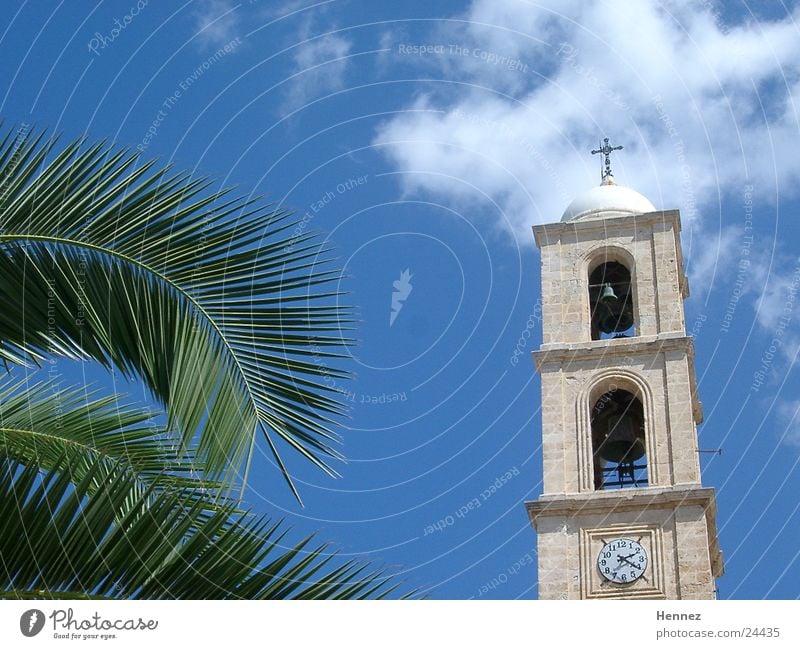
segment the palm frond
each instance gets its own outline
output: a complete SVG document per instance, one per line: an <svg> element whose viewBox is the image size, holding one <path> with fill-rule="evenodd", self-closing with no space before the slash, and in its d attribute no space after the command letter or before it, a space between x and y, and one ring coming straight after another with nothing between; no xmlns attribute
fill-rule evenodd
<svg viewBox="0 0 800 649"><path fill-rule="evenodd" d="M282 526L240 511L234 505L207 507L203 500L187 499L181 491L165 490L140 494L129 471L106 472L98 459L89 467L80 481L72 481L66 455L45 470L34 462L23 463L0 455L0 598L63 598L84 597L126 599L252 599L383 598L397 593L398 583L360 560L339 561L325 544L315 544L311 537L287 546L287 532ZM100 491L91 488L100 472L104 476Z"/></svg>
<svg viewBox="0 0 800 649"><path fill-rule="evenodd" d="M349 340L345 332L351 311L339 304L340 293L324 288L340 276L329 264L326 245L287 212L210 189L212 182L141 161L139 154L81 141L60 146L55 139L38 136L12 137L8 132L0 144L0 299L7 308L0 309L0 356L6 363L39 363L52 352L78 358L89 357L141 379L168 412L168 429L180 432L182 448L191 449L212 478L234 485L249 462L257 429L263 430L278 467L298 498L279 448L278 439L329 474L336 474L328 460L340 457L333 425L342 413L341 384L348 374L332 366Z"/></svg>
<svg viewBox="0 0 800 649"><path fill-rule="evenodd" d="M80 482L95 463L99 463L106 471L126 469L139 483L142 492L153 484L192 491L218 493L220 484L200 477L189 455L179 452L174 445L174 440L163 427L151 422L151 416L148 410L123 403L115 396L93 398L93 394L84 388L63 388L51 381L28 385L27 381L13 382L0 380L0 454L25 463L33 462L46 469L52 469L63 457L68 464L72 481ZM92 486L97 489L105 477L98 473L98 482Z"/></svg>

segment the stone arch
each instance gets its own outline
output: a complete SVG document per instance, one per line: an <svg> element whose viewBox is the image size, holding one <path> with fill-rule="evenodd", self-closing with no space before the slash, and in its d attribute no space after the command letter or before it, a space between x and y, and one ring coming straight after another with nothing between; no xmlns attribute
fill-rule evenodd
<svg viewBox="0 0 800 649"><path fill-rule="evenodd" d="M592 248L583 255L580 265L579 272L584 290L584 310L589 329L590 340L600 340L602 335L599 331L596 314L596 299L601 289L593 285L591 277L602 265L608 265L613 268L621 268L627 271L629 287L628 296L632 304L633 328L633 335L639 335L639 297L637 292L636 269L635 260L632 254L622 246L612 245L599 245Z"/></svg>
<svg viewBox="0 0 800 649"><path fill-rule="evenodd" d="M579 393L576 403L576 420L578 424L579 482L579 491L595 491L595 468L591 421L592 409L603 394L616 390L625 390L637 398L641 404L644 423L645 455L647 459L647 486L653 486L659 484L657 453L654 430L655 414L652 391L647 381L636 371L621 366L598 371Z"/></svg>

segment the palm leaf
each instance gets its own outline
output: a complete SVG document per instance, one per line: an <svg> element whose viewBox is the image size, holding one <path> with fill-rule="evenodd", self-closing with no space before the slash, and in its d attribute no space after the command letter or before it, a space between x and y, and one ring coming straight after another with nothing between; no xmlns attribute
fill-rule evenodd
<svg viewBox="0 0 800 649"><path fill-rule="evenodd" d="M340 275L329 266L327 249L289 213L210 189L210 181L142 162L138 154L80 141L60 147L56 140L30 135L15 137L8 132L0 143L0 294L0 356L6 363L38 363L51 353L95 360L142 380L168 413L168 430L178 433L181 445L214 478L233 486L239 480L243 491L257 429L263 430L277 466L299 499L279 450L278 439L332 476L331 458L339 458L333 425L342 413L341 382L348 374L329 365L343 354L336 348L351 342L342 336L350 311L338 304L339 293L323 288Z"/></svg>
<svg viewBox="0 0 800 649"><path fill-rule="evenodd" d="M172 438L162 426L151 423L151 415L148 410L121 403L117 397L94 397L84 388L63 388L51 381L29 385L24 381L17 383L0 380L0 453L24 463L33 463L50 470L64 457L68 465L72 481L79 483L96 463L110 471L125 468L139 481L141 493L154 484L204 493L217 493L220 487L218 483L200 478L190 456L176 452ZM96 490L105 478L98 473L99 482L93 485Z"/></svg>
<svg viewBox="0 0 800 649"><path fill-rule="evenodd" d="M187 499L182 491L167 489L139 494L134 476L126 469L108 472L99 459L92 463L79 481L72 480L66 455L45 470L35 462L22 463L0 454L0 598L44 598L253 599L384 598L398 591L393 579L357 560L339 562L325 544L314 545L311 537L286 547L286 531L278 524L243 513L232 505L210 507L203 500ZM93 490L92 486L102 474L102 488Z"/></svg>

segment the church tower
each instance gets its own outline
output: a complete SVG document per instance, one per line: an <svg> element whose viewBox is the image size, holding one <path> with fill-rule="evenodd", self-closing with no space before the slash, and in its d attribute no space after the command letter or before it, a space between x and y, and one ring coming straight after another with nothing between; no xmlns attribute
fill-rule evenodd
<svg viewBox="0 0 800 649"><path fill-rule="evenodd" d="M541 376L542 410L543 494L525 505L537 533L539 598L544 599L714 599L716 578L724 571L716 531L714 489L701 486L697 426L702 420L702 408L697 396L692 337L686 336L683 301L689 293L680 244L680 216L677 210L658 211L643 195L614 183L609 161L608 139L598 152L606 157L601 185L574 199L558 223L534 226L534 235L541 254L543 343L533 358Z"/></svg>

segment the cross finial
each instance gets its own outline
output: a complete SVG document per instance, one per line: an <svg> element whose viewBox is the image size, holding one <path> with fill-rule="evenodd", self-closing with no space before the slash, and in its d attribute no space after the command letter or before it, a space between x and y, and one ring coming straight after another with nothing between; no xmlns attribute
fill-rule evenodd
<svg viewBox="0 0 800 649"><path fill-rule="evenodd" d="M590 151L593 154L603 154L604 158L604 171L601 172L601 181L613 175L611 171L610 158L610 153L617 150L622 150L624 146L609 146L609 138L603 138L603 145L598 149Z"/></svg>

